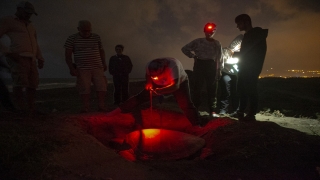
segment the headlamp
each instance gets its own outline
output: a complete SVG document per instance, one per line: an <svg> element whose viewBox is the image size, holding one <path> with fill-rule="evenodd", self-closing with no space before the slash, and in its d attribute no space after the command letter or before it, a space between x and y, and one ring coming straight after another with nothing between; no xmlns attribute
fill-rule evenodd
<svg viewBox="0 0 320 180"><path fill-rule="evenodd" d="M216 25L213 23L207 23L204 27L204 32L211 33L215 31L216 29Z"/></svg>
<svg viewBox="0 0 320 180"><path fill-rule="evenodd" d="M158 80L158 76L151 76L151 79L156 80Z"/></svg>

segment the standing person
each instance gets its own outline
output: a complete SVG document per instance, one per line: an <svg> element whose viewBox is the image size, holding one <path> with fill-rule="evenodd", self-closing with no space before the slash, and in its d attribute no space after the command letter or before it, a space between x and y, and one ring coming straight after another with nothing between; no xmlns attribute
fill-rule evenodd
<svg viewBox="0 0 320 180"><path fill-rule="evenodd" d="M24 111L26 110L32 116L36 114L35 101L36 90L39 83L39 76L37 67L40 69L42 69L44 65L44 59L41 53L37 40L37 34L35 29L30 19L33 14L38 15L35 11L34 7L30 2L26 1L21 1L17 6L16 12L14 16L8 16L0 19L0 37L6 34L10 38L11 42L10 48L0 43L0 48L1 52L7 57L7 61L10 67L11 74L13 82L13 92L15 100L14 101L19 109ZM25 98L27 101L27 107L26 109ZM24 91L26 92L26 96L24 98Z"/></svg>
<svg viewBox="0 0 320 180"><path fill-rule="evenodd" d="M177 102L184 113L187 117L190 122L193 126L200 125L198 118L198 113L191 100L188 77L180 61L174 58L167 57L165 58L159 58L151 61L147 64L146 71L146 80L145 89L138 94L130 98L122 104L116 109L108 114L108 116L116 115L117 113L124 112L129 112L133 109L139 105L144 103L150 101L150 91L152 91L154 95L160 95L173 94Z"/></svg>
<svg viewBox="0 0 320 180"><path fill-rule="evenodd" d="M240 14L235 19L235 23L237 24L237 28L241 31L245 31L240 50L240 52L235 52L233 57L239 57L238 90L240 98L240 106L237 113L239 121L256 121L255 116L257 112L258 108L258 91L257 89L258 79L262 69L266 53L267 47L266 39L268 34L268 29L263 29L259 27L252 27L251 19L249 15L245 14ZM250 104L247 115L244 118L244 112L247 107L249 101Z"/></svg>
<svg viewBox="0 0 320 180"><path fill-rule="evenodd" d="M70 71L70 74L77 77L77 88L79 92L82 102L82 108L80 112L84 113L89 112L90 108L90 99L91 83L93 83L97 92L99 111L106 111L105 103L105 99L107 87L107 82L104 73L107 69L107 66L105 60L105 53L102 45L100 36L92 32L92 28L90 22L86 20L82 20L78 22L78 33L69 36L64 45L65 51L65 59Z"/></svg>
<svg viewBox="0 0 320 180"><path fill-rule="evenodd" d="M238 58L232 58L232 54L235 52L239 52L240 49L243 36L244 35L240 34L234 39L228 47L224 47L223 50L223 59L224 67L222 70L222 76L219 82L219 86L221 91L220 100L220 110L219 115L223 116L228 114L232 115L235 114L238 109L239 105L239 100L236 89L237 89L237 85L238 63Z"/></svg>
<svg viewBox="0 0 320 180"><path fill-rule="evenodd" d="M222 63L222 49L221 45L219 41L213 38L215 34L216 30L216 25L213 23L207 23L204 27L205 38L198 38L192 41L183 47L182 48L182 52L187 56L194 59L193 75L194 79L194 85L193 90L192 99L196 108L198 108L201 104L201 96L202 86L205 82L208 99L209 113L214 117L218 117L220 116L216 113L217 95L218 79L219 81L221 71Z"/></svg>
<svg viewBox="0 0 320 180"><path fill-rule="evenodd" d="M116 45L115 47L116 55L115 55L110 58L109 65L109 73L113 76L114 92L114 105L118 105L122 102L126 101L129 97L129 74L131 73L133 65L129 56L123 54L124 46L122 45Z"/></svg>
<svg viewBox="0 0 320 180"><path fill-rule="evenodd" d="M237 74L228 72L228 69L222 69L222 74L221 78L219 82L219 86L221 91L220 100L220 110L219 115L223 116L229 113L229 109L231 108L231 112L235 112L238 108L238 100L236 88L237 84ZM223 51L228 51L227 49L223 48ZM224 64L225 67L229 65Z"/></svg>

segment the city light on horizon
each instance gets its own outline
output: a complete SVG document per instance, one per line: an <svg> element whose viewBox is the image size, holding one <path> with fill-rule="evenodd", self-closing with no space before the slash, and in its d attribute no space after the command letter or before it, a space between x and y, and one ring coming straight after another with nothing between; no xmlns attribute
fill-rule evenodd
<svg viewBox="0 0 320 180"><path fill-rule="evenodd" d="M302 77L306 78L311 77L320 77L320 70L311 70L295 69L285 70L281 72L283 73L279 73L279 70L277 73L273 71L274 69L275 68L272 68L265 70L267 72L262 72L260 76L261 77Z"/></svg>

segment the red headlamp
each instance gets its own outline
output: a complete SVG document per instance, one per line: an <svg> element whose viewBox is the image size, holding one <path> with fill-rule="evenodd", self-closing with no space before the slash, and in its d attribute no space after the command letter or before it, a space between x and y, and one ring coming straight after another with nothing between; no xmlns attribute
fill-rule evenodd
<svg viewBox="0 0 320 180"><path fill-rule="evenodd" d="M216 29L216 24L212 23L207 23L204 27L204 32L209 32L210 33L215 31Z"/></svg>

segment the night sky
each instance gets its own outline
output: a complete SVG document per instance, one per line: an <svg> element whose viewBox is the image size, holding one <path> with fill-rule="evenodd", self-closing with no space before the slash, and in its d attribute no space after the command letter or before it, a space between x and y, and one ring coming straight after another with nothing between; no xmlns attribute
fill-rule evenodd
<svg viewBox="0 0 320 180"><path fill-rule="evenodd" d="M213 22L217 24L217 30L215 38L220 41L223 47L228 45L232 39L241 33L236 27L234 19L238 14L246 13L251 16L254 27L258 26L270 30L267 40L268 48L262 75L272 72L278 75L284 75L286 70L290 69L313 70L320 70L320 0L209 0L118 0L30 0L39 16L30 17L36 27L38 34L38 41L46 62L44 69L39 71L41 78L67 78L71 77L64 59L64 50L63 46L68 36L77 32L77 24L79 20L89 20L92 24L93 32L101 36L108 64L110 56L115 54L114 47L117 43L125 46L124 53L131 58L134 66L130 78L143 78L145 65L148 61L160 57L175 57L181 61L185 69L192 69L193 61L184 55L181 51L181 47L196 38L204 37L203 26L208 22ZM13 15L16 9L17 0L0 0L0 16ZM6 44L8 39L4 36L1 41ZM106 73L107 77L111 77L108 71Z"/></svg>

